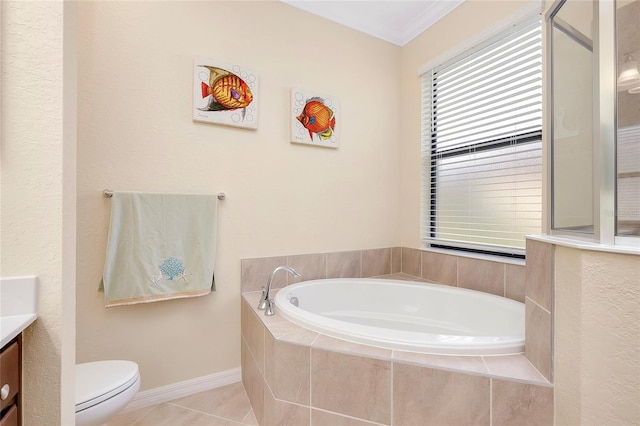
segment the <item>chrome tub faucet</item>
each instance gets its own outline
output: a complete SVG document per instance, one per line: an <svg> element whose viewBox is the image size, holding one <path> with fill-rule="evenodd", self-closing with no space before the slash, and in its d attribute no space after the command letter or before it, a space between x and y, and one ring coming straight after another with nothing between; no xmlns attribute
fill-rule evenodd
<svg viewBox="0 0 640 426"><path fill-rule="evenodd" d="M273 270L269 277L268 281L267 286L262 288L262 295L259 303L257 308L260 310L265 310L265 315L270 316L274 315L273 305L273 301L270 297L270 292L272 281L276 273L281 270L287 271L291 274L296 277L302 276L294 269L290 267L286 266L279 266Z"/></svg>

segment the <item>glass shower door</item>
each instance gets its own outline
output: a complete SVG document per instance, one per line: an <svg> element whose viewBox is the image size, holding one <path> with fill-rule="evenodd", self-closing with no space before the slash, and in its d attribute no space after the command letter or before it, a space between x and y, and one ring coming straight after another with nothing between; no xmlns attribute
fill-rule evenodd
<svg viewBox="0 0 640 426"><path fill-rule="evenodd" d="M637 66L640 61L640 0L630 2L626 1L618 1L616 11L616 32L618 69L617 88L617 158L616 235L621 237L630 236L640 236L640 73Z"/></svg>
<svg viewBox="0 0 640 426"><path fill-rule="evenodd" d="M593 142L594 105L593 101L594 93L594 62L592 25L593 21L593 1L567 0L552 19L551 42L552 46L553 121L552 146L552 228L585 234L594 234Z"/></svg>

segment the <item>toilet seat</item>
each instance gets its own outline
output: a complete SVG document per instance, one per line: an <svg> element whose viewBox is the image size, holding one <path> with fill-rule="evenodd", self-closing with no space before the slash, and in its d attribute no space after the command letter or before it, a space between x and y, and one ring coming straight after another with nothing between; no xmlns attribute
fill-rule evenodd
<svg viewBox="0 0 640 426"><path fill-rule="evenodd" d="M138 365L134 362L130 361L116 360L102 361L85 363L76 365L76 372L75 409L76 413L85 410L103 402L123 392L135 384L139 379Z"/></svg>

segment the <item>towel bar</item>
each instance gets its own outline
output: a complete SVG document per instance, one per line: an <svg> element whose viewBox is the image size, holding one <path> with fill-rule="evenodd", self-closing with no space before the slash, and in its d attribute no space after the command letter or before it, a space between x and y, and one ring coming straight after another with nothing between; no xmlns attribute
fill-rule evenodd
<svg viewBox="0 0 640 426"><path fill-rule="evenodd" d="M113 191L109 189L105 189L103 192L103 196L106 198L112 198L113 194ZM223 192L219 192L216 197L220 200L224 200L226 196L227 195Z"/></svg>

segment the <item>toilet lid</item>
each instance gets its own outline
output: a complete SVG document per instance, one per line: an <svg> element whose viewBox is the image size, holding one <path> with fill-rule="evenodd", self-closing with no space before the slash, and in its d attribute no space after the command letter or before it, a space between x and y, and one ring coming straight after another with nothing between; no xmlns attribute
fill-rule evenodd
<svg viewBox="0 0 640 426"><path fill-rule="evenodd" d="M90 362L76 365L76 385L75 394L76 412L80 411L102 402L116 395L125 390L135 383L139 378L138 366L135 362L119 360L109 360L107 361Z"/></svg>

